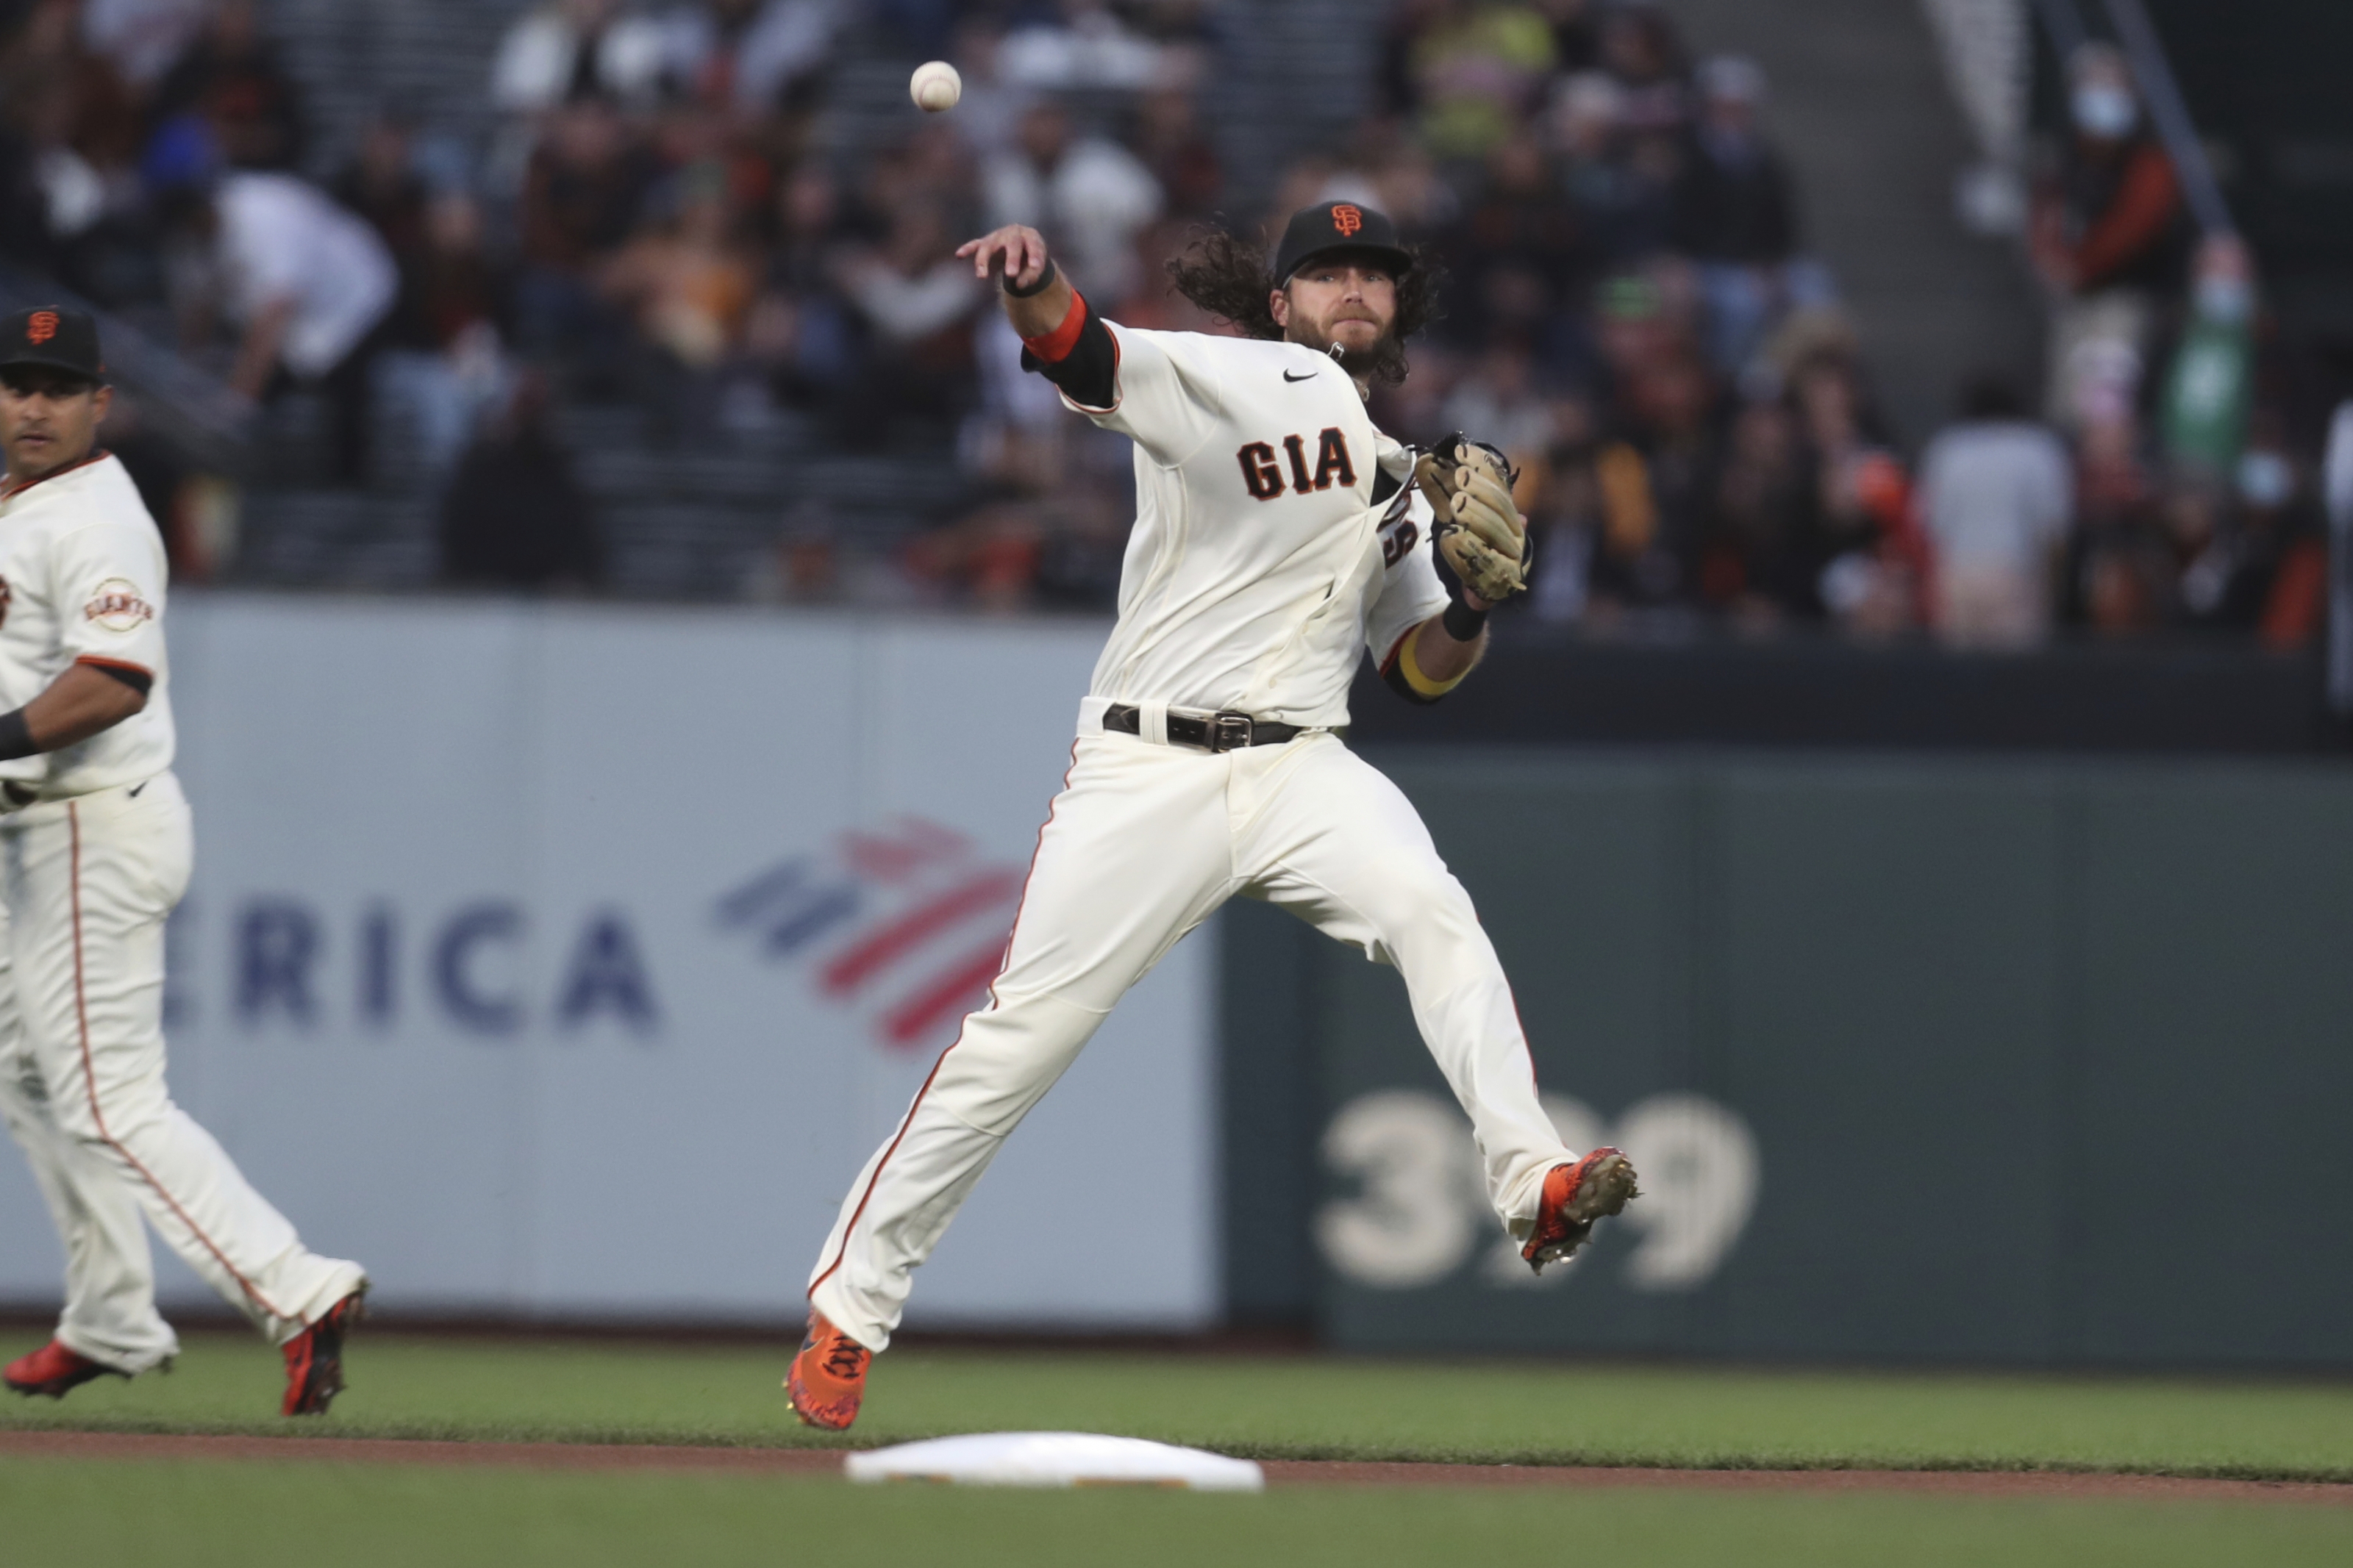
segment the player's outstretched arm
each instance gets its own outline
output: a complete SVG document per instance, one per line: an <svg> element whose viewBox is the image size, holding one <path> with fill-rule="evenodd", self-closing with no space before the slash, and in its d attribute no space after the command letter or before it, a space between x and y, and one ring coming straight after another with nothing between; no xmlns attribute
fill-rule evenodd
<svg viewBox="0 0 2353 1568"><path fill-rule="evenodd" d="M1007 225L959 247L955 255L974 261L976 279L997 278L1004 284L1003 300L1007 314L1018 335L1025 340L1049 336L1066 320L1074 300L1074 289L1050 260L1043 236L1037 230L1023 225Z"/></svg>
<svg viewBox="0 0 2353 1568"><path fill-rule="evenodd" d="M1107 416L1117 408L1119 353L1109 331L1049 257L1042 235L1027 226L1008 225L958 248L957 256L973 260L976 277L999 279L1008 320L1024 344L1023 366L1050 380L1080 410Z"/></svg>

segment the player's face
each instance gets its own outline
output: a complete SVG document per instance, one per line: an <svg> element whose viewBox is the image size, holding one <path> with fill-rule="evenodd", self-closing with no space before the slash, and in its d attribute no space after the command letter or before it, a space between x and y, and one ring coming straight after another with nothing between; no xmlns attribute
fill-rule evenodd
<svg viewBox="0 0 2353 1568"><path fill-rule="evenodd" d="M1286 288L1272 294L1271 310L1286 340L1326 353L1336 344L1350 358L1368 354L1391 330L1397 315L1396 279L1388 268L1371 261L1338 259L1314 262L1293 274Z"/></svg>
<svg viewBox="0 0 2353 1568"><path fill-rule="evenodd" d="M40 367L13 366L0 372L0 449L5 449L8 478L19 483L37 479L85 458L95 443L96 431L111 399L111 390L66 373Z"/></svg>

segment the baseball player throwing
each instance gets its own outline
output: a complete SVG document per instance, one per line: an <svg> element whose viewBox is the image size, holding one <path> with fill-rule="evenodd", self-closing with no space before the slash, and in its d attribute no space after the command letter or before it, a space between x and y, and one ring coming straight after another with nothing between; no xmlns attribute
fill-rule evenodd
<svg viewBox="0 0 2353 1568"><path fill-rule="evenodd" d="M1487 608L1524 584L1525 532L1500 457L1456 438L1425 454L1382 436L1366 412L1370 383L1403 375L1403 342L1427 318L1431 284L1382 214L1342 202L1304 209L1290 220L1271 271L1255 247L1213 234L1172 268L1180 289L1250 337L1130 330L1100 318L1060 274L1036 230L1008 226L961 247L982 276L997 275L1026 358L1079 414L1133 438L1138 512L1124 564L1117 624L1082 703L1071 765L1040 837L1001 973L848 1194L811 1277L809 1331L786 1382L793 1407L807 1424L839 1430L855 1419L872 1354L888 1347L912 1280L1007 1136L1065 1070L1122 995L1191 929L1236 894L1275 903L1402 972L1420 1033L1472 1121L1493 1206L1533 1268L1566 1258L1635 1194L1635 1173L1618 1150L1570 1152L1545 1116L1508 983L1471 904L1402 793L1342 743L1351 675L1367 647L1393 688L1432 701L1464 678L1482 653Z"/></svg>
<svg viewBox="0 0 2353 1568"><path fill-rule="evenodd" d="M249 1186L220 1145L173 1102L165 1088L162 1007L164 920L185 889L191 864L190 811L173 772L174 738L163 629L165 564L158 531L121 463L94 444L110 399L93 321L71 311L40 309L0 321L0 437L7 464L0 488L0 1115L25 1152L54 1217L67 1257L67 1304L52 1342L0 1371L10 1389L55 1398L101 1374L134 1375L176 1354L176 1339L158 1313L142 1214L203 1278L282 1347L288 1373L283 1413L322 1413L342 1387L341 1351L366 1284L360 1266L308 1252L290 1224Z"/></svg>

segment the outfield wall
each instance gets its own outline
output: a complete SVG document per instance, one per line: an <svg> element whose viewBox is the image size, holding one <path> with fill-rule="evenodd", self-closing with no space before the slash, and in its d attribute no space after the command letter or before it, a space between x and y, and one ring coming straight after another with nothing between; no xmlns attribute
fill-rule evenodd
<svg viewBox="0 0 2353 1568"><path fill-rule="evenodd" d="M319 1247L369 1264L385 1310L561 1317L789 1321L840 1196L994 973L1104 626L421 602L185 595L172 608L173 690L198 842L194 889L171 928L170 1026L174 1091ZM1124 1008L1006 1152L924 1275L911 1322L1198 1326L1216 1317L1211 942L1184 944ZM0 1300L54 1300L59 1254L21 1162L0 1157ZM164 1265L172 1295L201 1294L191 1275Z"/></svg>
<svg viewBox="0 0 2353 1568"><path fill-rule="evenodd" d="M1535 1281L1494 1232L1479 1196L1463 1121L1417 1041L1397 978L1263 909L1240 909L1227 923L1228 1265L1234 1307L1246 1317L1312 1317L1328 1342L1347 1348L1491 1347L1919 1362L2353 1366L2353 773L2320 764L2069 763L1390 749L1373 754L1420 805L1510 967L1549 1103L1569 1142L1620 1142L1641 1166L1647 1195L1570 1268Z"/></svg>

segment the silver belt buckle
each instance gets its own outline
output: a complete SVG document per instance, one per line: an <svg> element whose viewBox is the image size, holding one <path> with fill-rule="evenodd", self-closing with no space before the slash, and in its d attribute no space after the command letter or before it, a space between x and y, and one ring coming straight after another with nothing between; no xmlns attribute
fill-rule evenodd
<svg viewBox="0 0 2353 1568"><path fill-rule="evenodd" d="M1253 742L1254 721L1248 714L1220 710L1210 718L1211 751L1220 752L1250 747Z"/></svg>

